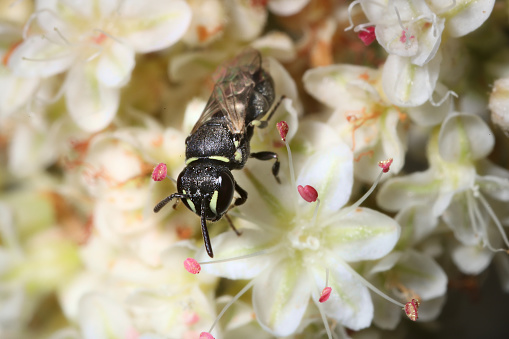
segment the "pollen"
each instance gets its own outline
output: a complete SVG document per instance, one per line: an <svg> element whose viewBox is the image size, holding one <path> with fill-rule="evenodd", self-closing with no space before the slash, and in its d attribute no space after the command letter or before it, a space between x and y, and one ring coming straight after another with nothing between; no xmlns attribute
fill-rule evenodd
<svg viewBox="0 0 509 339"><path fill-rule="evenodd" d="M201 270L201 266L195 259L191 258L187 258L184 262L184 266L185 268L189 273L196 274L200 273Z"/></svg>
<svg viewBox="0 0 509 339"><path fill-rule="evenodd" d="M288 124L284 121L279 121L276 126L278 130L281 137L282 141L286 142L286 137L289 130L289 128Z"/></svg>
<svg viewBox="0 0 509 339"><path fill-rule="evenodd" d="M393 158L391 158L386 160L378 162L378 166L382 168L383 172L383 173L387 173L390 169L390 167L393 161Z"/></svg>

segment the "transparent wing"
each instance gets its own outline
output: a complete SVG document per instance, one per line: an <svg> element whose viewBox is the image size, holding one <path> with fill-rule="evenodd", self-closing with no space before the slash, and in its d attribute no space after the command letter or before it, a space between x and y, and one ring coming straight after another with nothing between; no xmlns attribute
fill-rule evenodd
<svg viewBox="0 0 509 339"><path fill-rule="evenodd" d="M224 117L231 132L235 134L240 134L244 133L246 111L255 83L252 76L261 69L261 57L259 52L253 49L248 49L231 61L224 64L217 69L213 76L216 83L210 98L202 114L195 125L191 133L193 133L202 125L212 117Z"/></svg>

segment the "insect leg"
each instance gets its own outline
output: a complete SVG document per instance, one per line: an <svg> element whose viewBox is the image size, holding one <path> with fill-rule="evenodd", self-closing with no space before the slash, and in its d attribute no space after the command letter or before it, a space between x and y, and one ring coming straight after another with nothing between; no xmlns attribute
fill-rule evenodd
<svg viewBox="0 0 509 339"><path fill-rule="evenodd" d="M280 165L280 164L277 153L265 151L262 152L250 153L250 157L260 160L270 160L275 159L275 162L272 167L272 172L275 178L278 183L281 183L279 178L278 176Z"/></svg>
<svg viewBox="0 0 509 339"><path fill-rule="evenodd" d="M235 190L239 193L240 197L235 199L234 206L239 206L245 203L247 199L248 195L248 193L235 182Z"/></svg>
<svg viewBox="0 0 509 339"><path fill-rule="evenodd" d="M189 196L184 194L176 193L174 193L160 201L154 208L154 212L156 213L160 211L165 205L169 203L172 199L177 198L181 199L188 198L189 198Z"/></svg>
<svg viewBox="0 0 509 339"><path fill-rule="evenodd" d="M264 128L268 126L268 123L269 121L277 110L283 99L287 98L286 97L285 95L282 95L278 101L270 112L267 119L263 121L258 121L257 126L257 127L262 128Z"/></svg>
<svg viewBox="0 0 509 339"><path fill-rule="evenodd" d="M213 254L212 247L210 240L206 223L206 199L203 199L201 205L201 229L205 247L208 255L209 255L209 257L213 258Z"/></svg>
<svg viewBox="0 0 509 339"><path fill-rule="evenodd" d="M238 236L240 236L242 233L241 232L237 230L232 221L230 217L226 214L224 216L227 220L230 226L236 234Z"/></svg>

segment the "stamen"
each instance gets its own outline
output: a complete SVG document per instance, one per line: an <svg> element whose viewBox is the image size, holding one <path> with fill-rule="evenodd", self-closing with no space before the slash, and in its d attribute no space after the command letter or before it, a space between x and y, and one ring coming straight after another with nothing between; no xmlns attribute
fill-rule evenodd
<svg viewBox="0 0 509 339"><path fill-rule="evenodd" d="M418 309L420 305L420 304L419 300L415 299L410 300L412 301L406 303L403 309L410 320L415 321L418 319Z"/></svg>
<svg viewBox="0 0 509 339"><path fill-rule="evenodd" d="M191 258L187 258L184 262L184 266L187 271L193 274L197 274L200 273L201 269L201 267L200 265L195 259Z"/></svg>
<svg viewBox="0 0 509 339"><path fill-rule="evenodd" d="M393 161L393 158L389 158L389 159L383 161L379 161L378 166L382 168L383 173L387 173L390 169L390 167Z"/></svg>
<svg viewBox="0 0 509 339"><path fill-rule="evenodd" d="M430 96L429 101L434 107L441 106L449 97L450 96L454 96L452 97L458 98L458 94L455 92L451 90L448 90L446 94L437 102L433 99L433 95Z"/></svg>
<svg viewBox="0 0 509 339"><path fill-rule="evenodd" d="M198 338L203 339L215 339L210 333L206 332L201 332L200 335L200 337Z"/></svg>
<svg viewBox="0 0 509 339"><path fill-rule="evenodd" d="M57 27L54 27L54 30L57 34L64 42L65 44L70 45L72 44L63 36L63 35Z"/></svg>
<svg viewBox="0 0 509 339"><path fill-rule="evenodd" d="M334 338L332 336L331 330L325 315L322 309L322 308L321 304L316 302L313 297L313 300L315 303L318 309L323 322L325 328L329 339L330 339Z"/></svg>
<svg viewBox="0 0 509 339"><path fill-rule="evenodd" d="M404 309L405 305L401 303L390 297L381 291L369 282L358 273L346 263L344 262L340 262L345 269L358 279L360 280L360 282L370 289L373 292L377 294L386 300Z"/></svg>
<svg viewBox="0 0 509 339"><path fill-rule="evenodd" d="M330 287L325 287L322 291L319 300L319 302L322 303L328 300L332 291L332 288Z"/></svg>
<svg viewBox="0 0 509 339"><path fill-rule="evenodd" d="M276 125L279 131L283 141L287 149L288 156L289 168L291 180L292 187L296 187L295 175L294 170L292 156L290 148L288 143L286 140L286 136L288 132L289 128L288 124L286 122L282 121ZM281 128L286 129L286 134L284 134L284 139L280 129Z"/></svg>
<svg viewBox="0 0 509 339"><path fill-rule="evenodd" d="M22 57L22 60L28 61L39 62L44 62L56 60L63 59L68 57L72 55L73 54L66 54L62 55L49 58L41 59L37 59L25 57Z"/></svg>
<svg viewBox="0 0 509 339"><path fill-rule="evenodd" d="M281 121L277 123L276 126L278 130L280 135L283 142L286 142L286 137L288 133L289 129L288 125L285 121Z"/></svg>
<svg viewBox="0 0 509 339"><path fill-rule="evenodd" d="M246 292L254 285L255 280L251 280L241 291L234 296L230 302L226 305L225 306L215 320L208 332L201 332L203 333L199 336L201 337L202 334L209 336L202 337L208 339L213 338L210 334L210 333L229 307L236 301Z"/></svg>
<svg viewBox="0 0 509 339"><path fill-rule="evenodd" d="M375 30L375 26L370 26L365 29L367 30L361 30L358 34L359 40L360 38L365 45L366 46L368 46L373 43L376 39Z"/></svg>
<svg viewBox="0 0 509 339"><path fill-rule="evenodd" d="M121 44L125 44L122 41L110 34L101 29L95 29L92 31L98 32L104 35ZM102 40L101 41L102 43Z"/></svg>
<svg viewBox="0 0 509 339"><path fill-rule="evenodd" d="M300 195L305 201L310 202L314 202L316 201L318 197L318 193L317 192L312 186L308 185L304 187L300 185L299 184L297 188Z"/></svg>
<svg viewBox="0 0 509 339"><path fill-rule="evenodd" d="M479 199L488 213L495 224L501 235L507 247L509 247L509 242L506 234L498 218L486 200L480 192L479 193Z"/></svg>
<svg viewBox="0 0 509 339"><path fill-rule="evenodd" d="M350 25L343 31L346 31L351 30L355 26L353 22L352 15L352 11L354 6L358 4L360 4L360 0L355 0L349 5L348 10L348 17Z"/></svg>
<svg viewBox="0 0 509 339"><path fill-rule="evenodd" d="M277 249L277 245L276 247L266 250L258 251L253 253L235 257L224 259L219 259L211 261L201 262L197 262L197 264L202 265L210 264L221 263L239 260L246 259L270 253L274 251Z"/></svg>
<svg viewBox="0 0 509 339"><path fill-rule="evenodd" d="M476 216L481 223L484 223L484 227L481 227L481 232L484 245L493 252L507 252L507 250L501 249L495 249L492 245L489 239L489 237L487 231L487 226L484 222L483 219L481 212L479 209L478 205L474 202L473 204L473 208L475 216Z"/></svg>
<svg viewBox="0 0 509 339"><path fill-rule="evenodd" d="M164 180L167 176L167 168L166 164L162 163L159 163L154 169L152 175L152 179L155 181L160 181Z"/></svg>

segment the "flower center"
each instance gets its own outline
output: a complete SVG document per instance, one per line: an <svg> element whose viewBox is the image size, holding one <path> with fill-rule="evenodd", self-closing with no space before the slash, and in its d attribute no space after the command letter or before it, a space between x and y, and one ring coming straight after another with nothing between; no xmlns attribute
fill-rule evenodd
<svg viewBox="0 0 509 339"><path fill-rule="evenodd" d="M320 248L320 240L314 235L310 233L309 229L298 227L288 234L288 238L292 247L298 250L304 250L309 249L315 251Z"/></svg>

